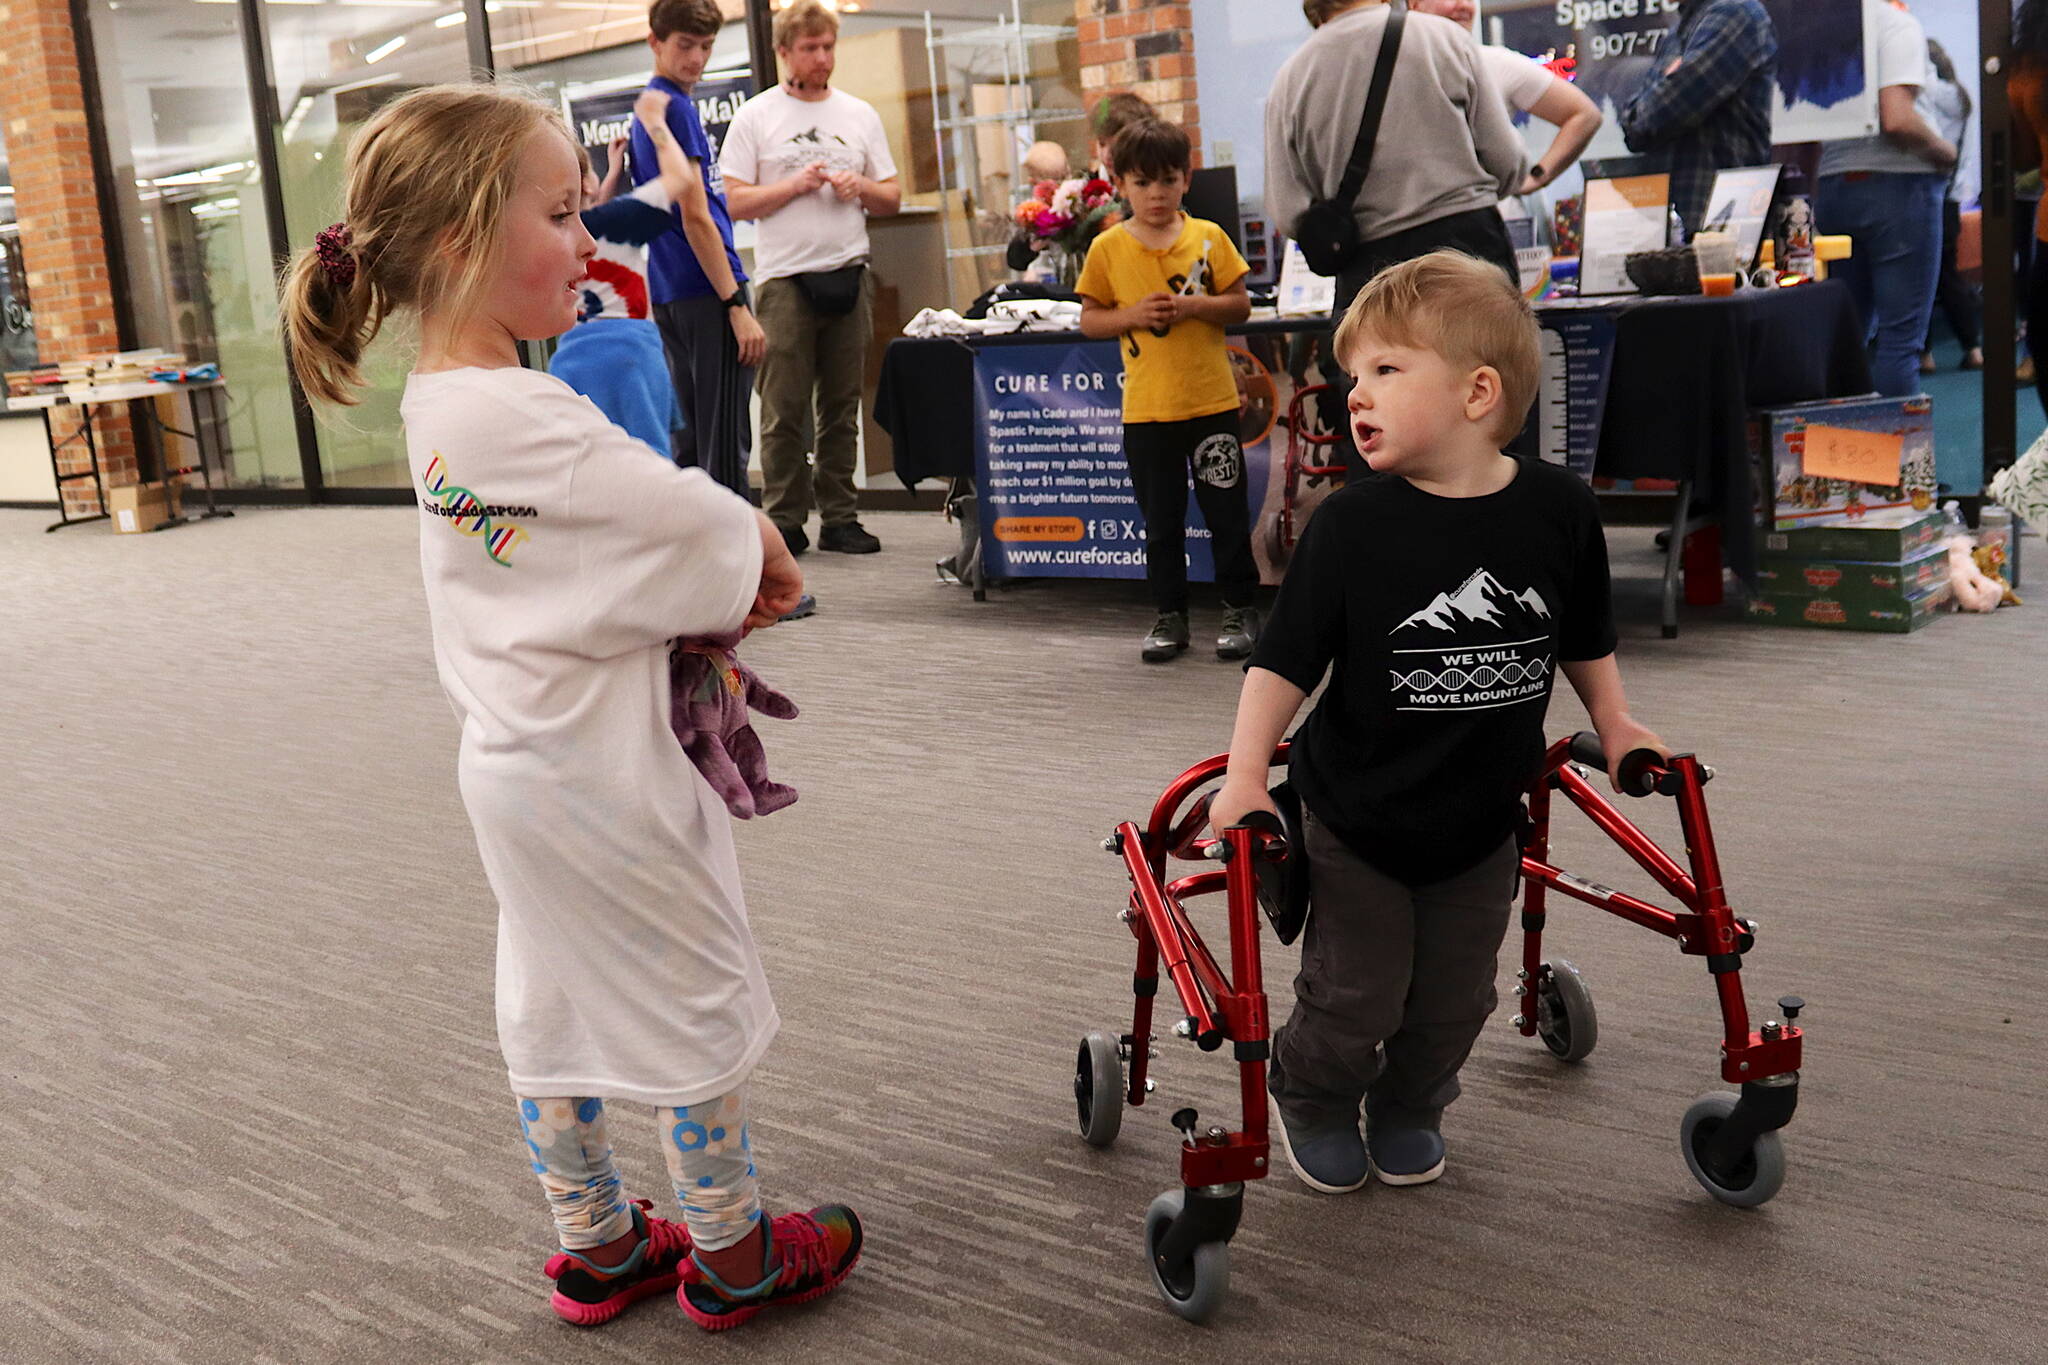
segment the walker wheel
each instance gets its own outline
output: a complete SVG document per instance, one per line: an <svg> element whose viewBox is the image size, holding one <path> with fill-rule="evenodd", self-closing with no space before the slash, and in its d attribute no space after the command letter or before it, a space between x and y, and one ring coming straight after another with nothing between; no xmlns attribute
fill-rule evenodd
<svg viewBox="0 0 2048 1365"><path fill-rule="evenodd" d="M1581 1061L1593 1051L1598 1039L1597 1015L1590 993L1579 970L1569 960L1559 959L1554 962L1545 962L1539 970L1535 1004L1538 1035L1546 1046L1559 1060L1570 1063Z"/></svg>
<svg viewBox="0 0 2048 1365"><path fill-rule="evenodd" d="M1703 1153L1707 1142L1736 1107L1738 1096L1725 1092L1711 1092L1698 1098L1686 1111L1680 1129L1681 1150L1694 1178L1716 1199L1733 1207L1750 1208L1764 1204L1780 1190L1785 1176L1785 1159L1781 1136L1776 1130L1761 1133L1744 1159L1731 1171L1717 1172L1709 1166Z"/></svg>
<svg viewBox="0 0 2048 1365"><path fill-rule="evenodd" d="M1078 1049L1074 1086L1080 1134L1086 1142L1097 1147L1108 1147L1118 1135L1125 1101L1122 1063L1116 1040L1098 1030L1084 1036Z"/></svg>
<svg viewBox="0 0 2048 1365"><path fill-rule="evenodd" d="M1216 1312L1227 1293L1229 1274L1228 1243L1221 1241L1199 1243L1186 1263L1177 1267L1161 1267L1156 1251L1168 1228L1181 1214L1185 1202L1184 1190L1174 1189L1157 1196L1148 1208L1145 1219L1146 1262L1156 1288L1169 1308L1179 1317L1194 1324L1204 1322Z"/></svg>

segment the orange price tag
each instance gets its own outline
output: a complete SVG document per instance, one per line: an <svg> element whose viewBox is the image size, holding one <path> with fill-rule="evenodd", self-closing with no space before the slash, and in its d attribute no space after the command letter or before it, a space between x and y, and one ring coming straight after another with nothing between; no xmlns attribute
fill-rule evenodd
<svg viewBox="0 0 2048 1365"><path fill-rule="evenodd" d="M1899 485L1902 476L1903 442L1902 436L1810 424L1805 428L1801 470L1808 476L1849 481L1883 487Z"/></svg>

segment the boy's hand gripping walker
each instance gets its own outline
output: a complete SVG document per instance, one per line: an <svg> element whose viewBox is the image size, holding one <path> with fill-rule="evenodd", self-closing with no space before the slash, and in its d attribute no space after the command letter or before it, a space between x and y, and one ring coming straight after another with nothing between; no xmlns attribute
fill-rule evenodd
<svg viewBox="0 0 2048 1365"><path fill-rule="evenodd" d="M1229 1043L1240 1070L1243 1128L1203 1127L1194 1108L1178 1109L1182 1185L1155 1198L1144 1217L1145 1252L1155 1286L1172 1311L1191 1322L1205 1320L1227 1292L1229 1242L1240 1220L1245 1182L1264 1178L1270 1167L1268 1094L1269 1020L1259 952L1259 916L1264 910L1282 943L1292 942L1303 921L1285 890L1289 873L1306 886L1280 821L1261 811L1215 838L1202 838L1213 791L1196 792L1225 773L1227 756L1215 756L1186 771L1164 791L1143 830L1126 820L1103 844L1122 859L1133 889L1120 918L1137 940L1132 1030L1123 1036L1091 1032L1080 1043L1074 1085L1083 1140L1104 1148L1117 1137L1124 1105L1139 1106L1151 1092L1152 1014L1162 968L1184 1014L1171 1031L1207 1052ZM1600 794L1578 765L1607 770L1596 735L1581 733L1551 746L1528 796L1529 820L1521 859L1523 954L1512 1024L1566 1062L1579 1062L1594 1049L1598 1025L1588 988L1571 962L1541 958L1546 896L1557 891L1674 939L1683 954L1707 959L1723 1018L1720 1075L1741 1092L1710 1091L1687 1108L1679 1127L1680 1150L1693 1176L1718 1201L1741 1208L1761 1205L1780 1189L1786 1164L1779 1134L1795 1112L1803 1033L1795 1021L1805 1002L1789 995L1778 1002L1781 1015L1752 1030L1740 980L1741 961L1756 940L1756 923L1735 916L1726 899L1702 789L1714 774L1693 755L1633 751L1621 763L1621 787L1631 795L1675 798L1691 867L1683 868ZM1672 911L1572 875L1548 863L1552 791L1560 791L1684 907ZM1230 942L1228 976L1193 928L1184 903L1219 890L1225 894ZM1221 867L1167 881L1167 859L1218 861ZM1272 762L1284 768L1288 746L1282 744Z"/></svg>

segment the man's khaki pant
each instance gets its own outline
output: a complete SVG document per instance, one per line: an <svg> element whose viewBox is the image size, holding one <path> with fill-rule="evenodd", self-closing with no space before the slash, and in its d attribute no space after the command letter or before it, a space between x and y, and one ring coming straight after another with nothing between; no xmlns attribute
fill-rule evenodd
<svg viewBox="0 0 2048 1365"><path fill-rule="evenodd" d="M859 302L849 314L828 317L814 309L794 278L764 280L758 287L757 314L767 337L766 353L758 370L757 387L761 402L761 453L765 512L781 528L802 527L814 503L824 526L848 523L857 519L856 469L866 351L871 327L873 272L863 271Z"/></svg>

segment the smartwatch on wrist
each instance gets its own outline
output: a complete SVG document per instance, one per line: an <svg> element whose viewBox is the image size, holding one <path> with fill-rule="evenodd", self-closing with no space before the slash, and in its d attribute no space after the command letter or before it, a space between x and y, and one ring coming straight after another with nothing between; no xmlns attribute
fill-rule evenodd
<svg viewBox="0 0 2048 1365"><path fill-rule="evenodd" d="M744 307L748 304L744 285L739 285L730 296L720 300L722 307L728 311Z"/></svg>
<svg viewBox="0 0 2048 1365"><path fill-rule="evenodd" d="M1529 174L1538 181L1547 182L1549 177L1547 170L1540 162L1531 166Z"/></svg>

